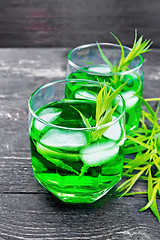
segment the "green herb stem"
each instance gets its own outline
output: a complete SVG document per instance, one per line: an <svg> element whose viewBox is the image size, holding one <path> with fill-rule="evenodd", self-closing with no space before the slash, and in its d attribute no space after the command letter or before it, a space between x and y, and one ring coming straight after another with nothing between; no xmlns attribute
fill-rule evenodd
<svg viewBox="0 0 160 240"><path fill-rule="evenodd" d="M159 102L157 108L155 112L148 103L150 101L159 100L159 98L150 99L148 101L142 98L142 101L146 110L143 109L141 112L141 127L136 130L132 131L131 136L127 136L127 139L125 143L125 154L135 153L136 155L134 159L125 158L124 160L123 177L129 178L121 184L117 189L118 192L122 192L120 196L129 196L133 194L129 192L138 179L144 180L144 181L148 182L148 188L146 193L148 198L148 203L139 211L146 211L149 207L159 222L160 220L158 209L156 201L156 197L160 194L160 150L159 152L160 146L160 126L158 122L158 118L157 116L159 109ZM153 125L148 126L145 122L147 120ZM143 193L138 194L144 194Z"/></svg>

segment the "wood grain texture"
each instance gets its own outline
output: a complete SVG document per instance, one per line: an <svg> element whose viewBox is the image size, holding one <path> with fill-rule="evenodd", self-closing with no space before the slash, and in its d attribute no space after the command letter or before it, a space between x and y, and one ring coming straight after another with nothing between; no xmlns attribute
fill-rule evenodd
<svg viewBox="0 0 160 240"><path fill-rule="evenodd" d="M94 204L83 206L74 206L61 203L48 192L39 185L33 176L31 165L28 132L28 110L27 103L30 95L36 88L45 83L59 79L65 78L68 48L56 49L51 48L49 49L45 48L0 49L0 137L1 141L0 148L0 239L5 240L33 240L99 240L122 239L126 240L130 239L143 240L159 240L159 223L149 210L142 213L137 211L147 203L146 196L124 197L120 199L114 197L114 190L102 199ZM144 97L159 97L160 93L160 50L157 49L144 56ZM142 191L146 188L146 184L140 182L135 185L134 190ZM157 203L160 207L160 199L158 198Z"/></svg>
<svg viewBox="0 0 160 240"><path fill-rule="evenodd" d="M6 1L2 0L0 3L0 47L38 47L42 46L59 47L74 47L82 44L99 41L100 42L116 42L110 34L111 31L118 36L124 45L130 46L133 41L134 29L137 28L140 35L144 35L145 38L151 38L154 43L153 47L160 47L160 43L159 39L160 35L160 30L159 26L160 20L160 4L159 0L147 0L136 1L128 0L99 0L49 0L8 0Z"/></svg>
<svg viewBox="0 0 160 240"><path fill-rule="evenodd" d="M142 240L159 239L159 225L152 216L150 212L140 213L135 214L135 209L140 207L144 204L139 198L130 199L126 198L120 199L105 198L95 206L73 207L61 204L54 199L52 195L48 194L3 194L0 199L1 208L0 215L0 225L2 229L1 234L1 239L22 239L55 240L113 240L122 239L126 240L137 239Z"/></svg>

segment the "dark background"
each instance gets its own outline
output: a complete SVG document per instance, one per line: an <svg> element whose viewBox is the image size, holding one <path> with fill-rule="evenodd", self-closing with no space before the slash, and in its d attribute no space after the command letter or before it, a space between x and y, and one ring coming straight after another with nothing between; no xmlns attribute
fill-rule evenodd
<svg viewBox="0 0 160 240"><path fill-rule="evenodd" d="M78 0L0 0L0 47L74 47L83 44L97 41L100 42L115 42L115 40L110 34L111 31L119 38L124 45L131 46L134 38L134 29L137 28L139 36L143 34L145 38L152 39L154 43L152 48L160 48L160 0Z"/></svg>

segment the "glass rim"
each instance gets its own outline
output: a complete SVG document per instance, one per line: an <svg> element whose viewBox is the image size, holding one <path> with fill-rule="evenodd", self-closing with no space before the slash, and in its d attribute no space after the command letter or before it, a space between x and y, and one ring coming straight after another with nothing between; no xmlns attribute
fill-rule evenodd
<svg viewBox="0 0 160 240"><path fill-rule="evenodd" d="M68 61L71 65L73 67L77 69L77 70L81 70L82 71L87 72L91 75L95 75L95 74L99 76L105 76L126 75L138 70L138 69L142 67L143 63L143 57L140 55L135 58L137 58L141 59L140 60L140 64L136 67L129 70L123 72L111 73L102 73L90 71L85 70L85 68L83 67L81 67L73 62L71 59L71 54L76 51L81 49L86 48L93 47L97 45L96 43L91 43L87 44L81 45L71 50L68 54ZM99 43L100 46L108 46L117 47L121 49L120 45L112 43ZM130 51L133 49L129 47L123 45L123 48L129 51ZM133 58L132 62L134 60Z"/></svg>
<svg viewBox="0 0 160 240"><path fill-rule="evenodd" d="M88 128L87 127L83 128L77 128L65 127L53 124L50 123L44 120L38 116L34 110L33 110L31 105L33 97L38 91L44 88L49 87L53 85L58 83L71 82L84 82L93 83L97 85L99 83L91 80L85 79L64 79L62 80L58 80L54 81L44 84L39 87L34 91L32 93L30 96L28 103L28 105L29 111L34 118L45 125L50 127L52 128L56 128L75 131L81 131L96 130L111 126L117 122L124 116L126 107L125 101L122 95L120 93L116 96L120 96L120 97L122 101L122 112L117 118L112 121L102 125ZM106 85L114 91L116 90L111 87L112 86ZM80 99L78 100L82 100L84 99ZM79 99L74 99L77 100ZM72 100L71 98L70 100ZM92 101L91 99L90 101Z"/></svg>

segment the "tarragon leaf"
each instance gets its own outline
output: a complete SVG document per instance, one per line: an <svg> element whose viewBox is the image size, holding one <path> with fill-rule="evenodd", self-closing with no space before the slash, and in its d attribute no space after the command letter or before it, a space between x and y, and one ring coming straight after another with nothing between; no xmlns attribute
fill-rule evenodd
<svg viewBox="0 0 160 240"><path fill-rule="evenodd" d="M116 65L116 70L119 71L119 68L120 70L122 63L123 65L124 59L124 49L121 43L117 37L112 33L111 33L113 37L114 35L114 37L118 42L121 48L121 57L118 68L117 67Z"/></svg>
<svg viewBox="0 0 160 240"><path fill-rule="evenodd" d="M120 192L127 188L127 189L121 196L121 197L123 196L129 191L139 178L144 172L145 170L146 172L146 170L148 166L144 168L140 171L138 171L140 172L136 174L131 178L126 181L125 182L125 183L120 185L120 186L116 189ZM131 181L128 181L129 180ZM128 184L125 184L126 183Z"/></svg>
<svg viewBox="0 0 160 240"><path fill-rule="evenodd" d="M143 165L152 157L153 153L152 152L149 154L143 155L145 154L137 156L136 157L132 162L131 164L131 162L126 165L128 168L129 166L129 170L126 172L131 172L137 167L141 165Z"/></svg>
<svg viewBox="0 0 160 240"><path fill-rule="evenodd" d="M77 171L73 168L67 164L65 164L62 160L49 157L50 156L46 156L46 159L54 164L58 167L62 169L66 170L70 172L72 172L78 175L79 175L79 172ZM44 156L45 158L45 155Z"/></svg>
<svg viewBox="0 0 160 240"><path fill-rule="evenodd" d="M85 173L86 173L89 167L88 165L84 164L81 169L81 171L79 177L81 178L84 174Z"/></svg>
<svg viewBox="0 0 160 240"><path fill-rule="evenodd" d="M101 118L99 122L100 125L102 125L112 121L112 117L114 112L118 105L118 102L117 105L108 112L106 111L105 115L101 117Z"/></svg>
<svg viewBox="0 0 160 240"><path fill-rule="evenodd" d="M147 149L151 149L151 146L141 141L137 138L131 137L133 136L126 135L126 139L127 138L131 140L136 143L137 143L142 146L146 148Z"/></svg>
<svg viewBox="0 0 160 240"><path fill-rule="evenodd" d="M147 205L139 210L140 212L145 210L149 208L150 207L152 211L158 219L160 221L159 215L156 202L156 195L159 187L159 183L157 183L154 187L153 189L151 185L152 184L152 180L150 175L149 179L149 181L148 185L149 183L148 193L149 203L148 201Z"/></svg>
<svg viewBox="0 0 160 240"><path fill-rule="evenodd" d="M147 109L148 111L156 122L158 119L155 113L151 107L148 103L143 97L139 96L139 98L140 98Z"/></svg>
<svg viewBox="0 0 160 240"><path fill-rule="evenodd" d="M112 64L105 55L102 50L98 42L96 43L102 58L106 64L110 67L110 68L113 73L113 65Z"/></svg>
<svg viewBox="0 0 160 240"><path fill-rule="evenodd" d="M109 96L110 97L105 100L105 103L102 104L105 104L106 109L107 109L115 98L122 90L127 84L129 80L127 80L127 81L115 90L114 89L113 93Z"/></svg>
<svg viewBox="0 0 160 240"><path fill-rule="evenodd" d="M76 108L74 106L70 105L70 107L74 108L80 115L83 120L86 127L88 128L92 127L91 126L87 118Z"/></svg>
<svg viewBox="0 0 160 240"><path fill-rule="evenodd" d="M144 151L145 149L146 151L146 148L142 146L136 146L132 147L129 147L124 149L124 154L131 154Z"/></svg>

